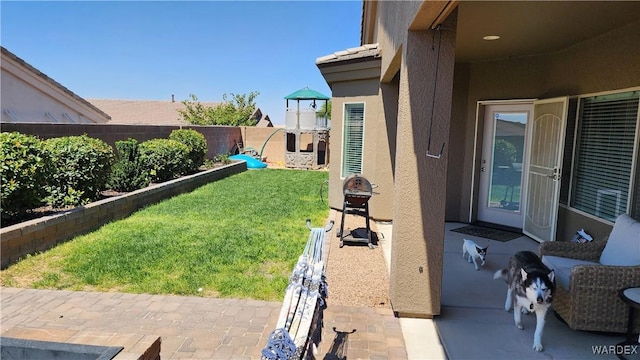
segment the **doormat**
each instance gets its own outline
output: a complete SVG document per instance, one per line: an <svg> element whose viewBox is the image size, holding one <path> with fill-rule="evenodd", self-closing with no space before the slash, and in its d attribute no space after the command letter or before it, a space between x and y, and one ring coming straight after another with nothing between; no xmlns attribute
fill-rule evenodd
<svg viewBox="0 0 640 360"><path fill-rule="evenodd" d="M504 242L509 241L519 237L523 236L523 234L519 233L491 228L473 225L468 225L460 228L452 229L451 231L484 238Z"/></svg>

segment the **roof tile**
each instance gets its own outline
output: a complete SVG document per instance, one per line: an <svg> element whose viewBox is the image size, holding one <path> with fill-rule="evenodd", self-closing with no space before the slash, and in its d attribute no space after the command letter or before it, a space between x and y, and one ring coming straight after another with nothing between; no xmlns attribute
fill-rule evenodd
<svg viewBox="0 0 640 360"><path fill-rule="evenodd" d="M150 125L189 125L177 111L185 109L185 105L181 102L168 100L129 100L107 99L86 99L91 103L112 117L108 124ZM208 102L199 102L205 106L215 106L220 103Z"/></svg>
<svg viewBox="0 0 640 360"><path fill-rule="evenodd" d="M357 47L349 48L345 50L338 51L331 54L316 58L316 65L341 61L348 60L359 59L369 57L379 57L380 54L377 42L376 44L367 44Z"/></svg>

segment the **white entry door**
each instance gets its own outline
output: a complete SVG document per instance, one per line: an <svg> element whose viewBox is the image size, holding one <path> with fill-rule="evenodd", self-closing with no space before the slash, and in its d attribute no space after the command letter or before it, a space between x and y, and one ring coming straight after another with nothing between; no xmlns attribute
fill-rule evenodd
<svg viewBox="0 0 640 360"><path fill-rule="evenodd" d="M565 130L568 101L567 97L535 101L532 119L530 126L530 133L531 145L528 163L527 190L527 201L523 230L525 234L539 241L551 241L555 240L559 193Z"/></svg>
<svg viewBox="0 0 640 360"><path fill-rule="evenodd" d="M525 195L523 169L526 169L527 128L532 109L532 102L527 103L497 104L485 104L484 109L483 145L481 156L477 212L477 220L490 223L508 226L520 229L523 225L523 214Z"/></svg>

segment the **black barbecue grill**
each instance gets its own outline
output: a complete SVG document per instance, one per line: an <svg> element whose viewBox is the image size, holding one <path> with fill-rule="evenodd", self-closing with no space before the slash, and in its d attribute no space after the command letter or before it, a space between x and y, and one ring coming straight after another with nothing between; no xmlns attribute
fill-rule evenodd
<svg viewBox="0 0 640 360"><path fill-rule="evenodd" d="M368 202L373 194L372 185L365 177L357 174L349 175L344 181L343 186L343 193L344 197L341 224L338 236L340 236L340 247L343 247L345 241L352 242L366 242L371 249L375 247L372 243L372 238L370 226ZM348 235L345 235L344 227L345 217L347 213L365 217L366 225L366 238L358 237L354 235L354 230L350 231Z"/></svg>

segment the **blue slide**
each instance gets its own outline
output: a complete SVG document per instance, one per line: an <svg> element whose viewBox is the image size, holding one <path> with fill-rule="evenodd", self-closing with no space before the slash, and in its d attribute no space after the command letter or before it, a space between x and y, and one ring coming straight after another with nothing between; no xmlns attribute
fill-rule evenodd
<svg viewBox="0 0 640 360"><path fill-rule="evenodd" d="M247 162L247 168L250 169L257 169L266 168L267 164L250 156L243 154L239 154L235 155L229 156L229 159L234 160L243 160Z"/></svg>

